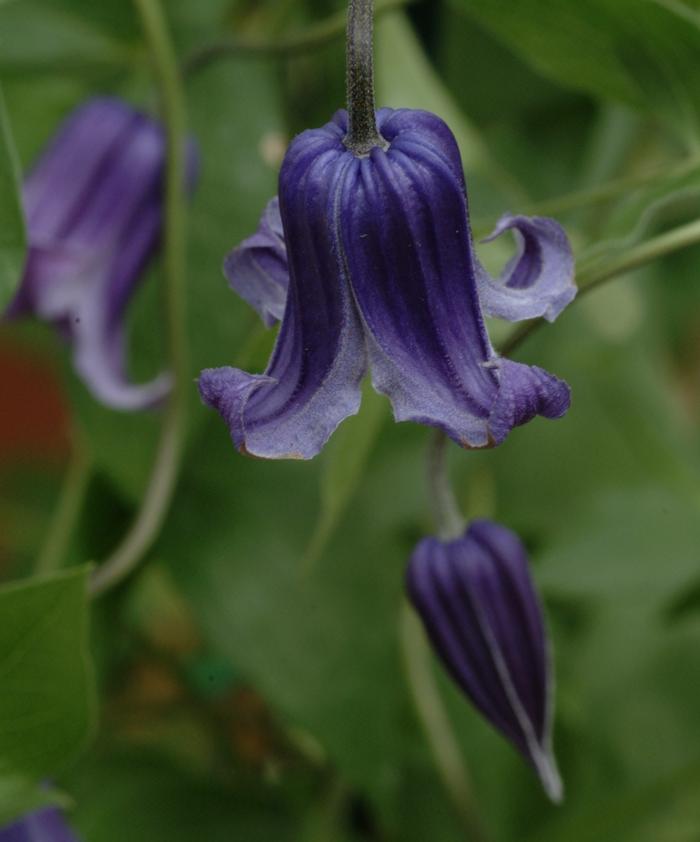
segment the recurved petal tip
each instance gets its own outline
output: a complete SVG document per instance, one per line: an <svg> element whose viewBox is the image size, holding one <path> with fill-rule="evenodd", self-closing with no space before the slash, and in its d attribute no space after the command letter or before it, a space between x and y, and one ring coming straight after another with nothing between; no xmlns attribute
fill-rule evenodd
<svg viewBox="0 0 700 842"><path fill-rule="evenodd" d="M519 251L507 265L498 279L493 279L481 265L476 265L480 300L484 313L511 322L541 317L553 322L565 307L575 298L577 290L574 280L574 261L572 249L564 229L554 219L507 214L500 219L491 235L482 242L490 242L508 230L513 230L518 240Z"/></svg>
<svg viewBox="0 0 700 842"><path fill-rule="evenodd" d="M500 525L484 520L473 523L461 538L446 542L430 537L419 544L409 562L406 587L436 652L451 676L485 718L517 748L537 773L548 796L555 802L562 800L563 788L551 749L552 684L549 650L540 603L529 574L527 554L517 536Z"/></svg>
<svg viewBox="0 0 700 842"><path fill-rule="evenodd" d="M496 444L500 444L514 427L522 425L539 415L551 420L563 417L568 410L571 402L571 391L567 383L539 367L526 365L503 358L497 360L494 365L498 373L499 387L496 399L492 407L489 422L489 430Z"/></svg>

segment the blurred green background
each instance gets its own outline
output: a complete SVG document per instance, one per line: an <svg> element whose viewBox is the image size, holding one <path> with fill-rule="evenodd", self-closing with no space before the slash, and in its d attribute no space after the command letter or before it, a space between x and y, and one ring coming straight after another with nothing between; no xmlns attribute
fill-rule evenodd
<svg viewBox="0 0 700 842"><path fill-rule="evenodd" d="M468 839L435 767L406 679L400 625L404 566L415 541L432 530L423 473L426 429L392 423L386 401L368 392L361 414L345 423L320 458L309 464L263 463L238 456L220 419L200 406L193 385L191 428L179 489L162 535L135 577L88 609L82 594L85 561L103 558L128 526L143 494L158 433L156 415L121 415L99 407L72 374L67 351L47 327L24 324L0 329L0 574L5 582L30 576L44 545L68 463L73 428L79 427L93 466L68 556L73 569L36 594L13 586L0 593L0 655L25 658L37 710L0 698L0 816L6 820L46 798L60 801L85 842L286 842L445 842ZM700 247L673 255L594 291L517 350L516 358L546 367L571 383L574 405L556 424L537 419L492 453L451 452L454 478L465 512L495 518L524 536L547 610L557 669L555 745L568 792L563 807L550 806L526 766L436 671L489 841L502 842L699 842L700 833ZM691 0L431 0L382 14L377 27L378 104L429 108L449 120L463 151L475 234L484 235L502 211L548 213L565 224L579 255L610 257L700 214L700 1ZM261 371L273 340L221 277L223 255L257 226L289 138L305 127L322 125L344 101L342 37L281 55L279 42L325 31L344 4L328 0L169 0L164 3L180 59L219 39L234 39L240 49L202 66L185 79L189 124L201 147L202 175L189 220L188 315L194 370L229 363ZM70 108L94 92L115 92L148 109L158 108L148 56L132 5L122 0L0 0L0 80L21 162L26 168ZM133 374L145 378L163 365L160 273L156 265L132 309ZM511 252L499 242L480 251L488 266L498 267ZM42 793L35 783L49 776L56 790ZM496 345L511 328L493 324ZM11 740L30 719L31 736Z"/></svg>

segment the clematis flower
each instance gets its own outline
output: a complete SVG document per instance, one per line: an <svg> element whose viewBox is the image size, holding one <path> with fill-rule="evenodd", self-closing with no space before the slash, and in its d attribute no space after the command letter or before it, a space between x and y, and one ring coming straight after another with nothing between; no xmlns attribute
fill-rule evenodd
<svg viewBox="0 0 700 842"><path fill-rule="evenodd" d="M19 820L0 829L0 842L78 842L77 838L68 826L59 810L52 808L45 808L28 814Z"/></svg>
<svg viewBox="0 0 700 842"><path fill-rule="evenodd" d="M94 98L77 109L67 118L24 182L23 199L28 231L29 253L22 284L6 315L13 318L30 314L55 325L71 343L75 368L94 395L107 406L127 410L142 409L161 400L169 391L170 377L165 373L148 384L134 385L126 379L125 310L147 265L158 249L162 224L165 139L161 125L115 98ZM193 184L196 166L194 145L188 145L189 182Z"/></svg>
<svg viewBox="0 0 700 842"><path fill-rule="evenodd" d="M451 677L479 710L522 754L537 772L548 795L556 802L562 799L562 786L551 746L552 690L549 650L540 603L529 573L527 554L518 537L506 528L489 521L476 521L471 524L463 536L451 541L426 538L418 545L410 561L407 573L407 588L411 601L421 617L430 640Z"/></svg>
<svg viewBox="0 0 700 842"><path fill-rule="evenodd" d="M375 389L389 397L397 421L413 421L442 429L461 446L475 449L500 444L512 429L538 415L559 419L570 405L568 386L546 371L500 358L491 346L483 320L483 311L514 320L542 314L552 320L575 295L571 250L563 230L552 220L504 216L492 237L512 228L521 240L521 249L499 281L490 278L476 260L470 233L466 191L459 151L453 135L441 118L424 111L381 109L376 116L382 142L365 155L356 154L343 143L348 127L344 110L323 128L302 133L291 144L280 173L279 222L274 204L268 207L259 232L230 255L226 267L232 285L268 322L283 317L274 352L264 375L251 374L232 368L209 369L201 373L198 388L205 403L218 410L228 424L236 448L262 458L310 458L318 453L339 423L360 408L360 382L369 367ZM283 314L280 293L286 287L286 302Z"/></svg>

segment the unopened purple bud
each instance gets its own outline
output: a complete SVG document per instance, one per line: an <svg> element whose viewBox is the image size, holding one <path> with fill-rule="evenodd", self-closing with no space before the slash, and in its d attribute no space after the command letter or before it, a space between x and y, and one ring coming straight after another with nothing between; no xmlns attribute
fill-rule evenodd
<svg viewBox="0 0 700 842"><path fill-rule="evenodd" d="M166 374L143 386L130 383L126 374L125 311L146 266L158 250L163 220L163 181L166 145L163 129L157 122L115 98L95 98L80 106L66 119L25 180L23 194L29 241L28 260L20 289L8 311L7 316L32 315L56 325L72 344L75 368L95 396L105 404L120 409L140 409L159 402L169 391L170 377ZM194 183L197 165L194 144L188 143L188 182Z"/></svg>
<svg viewBox="0 0 700 842"><path fill-rule="evenodd" d="M79 842L78 838L71 830L59 810L55 808L45 808L26 815L19 820L0 829L0 842Z"/></svg>
<svg viewBox="0 0 700 842"><path fill-rule="evenodd" d="M500 525L484 520L471 523L463 537L450 541L427 538L418 545L410 561L407 574L407 589L412 602L421 617L430 640L450 675L478 709L524 756L537 772L549 797L558 803L562 797L562 784L551 748L552 688L550 655L541 606L530 575L526 551L516 535Z"/></svg>

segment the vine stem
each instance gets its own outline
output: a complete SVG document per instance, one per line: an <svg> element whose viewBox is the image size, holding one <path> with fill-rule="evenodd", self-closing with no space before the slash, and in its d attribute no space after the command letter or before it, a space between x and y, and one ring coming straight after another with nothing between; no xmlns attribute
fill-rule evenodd
<svg viewBox="0 0 700 842"><path fill-rule="evenodd" d="M406 677L437 768L449 795L454 804L466 833L467 842L485 842L486 836L478 817L478 811L470 776L466 767L434 677L429 649L419 621L408 602L404 601L401 609L399 634Z"/></svg>
<svg viewBox="0 0 700 842"><path fill-rule="evenodd" d="M64 477L57 505L53 513L35 569L36 575L45 575L56 571L62 566L76 525L81 512L90 478L93 463L88 447L79 429L74 429L72 437L70 459Z"/></svg>
<svg viewBox="0 0 700 842"><path fill-rule="evenodd" d="M183 75L188 77L201 70L217 60L228 57L232 58L250 55L255 56L288 57L321 48L345 34L347 17L345 11L340 11L298 33L276 39L261 39L228 37L205 45L192 51L183 63ZM417 0L376 0L376 15L405 7Z"/></svg>
<svg viewBox="0 0 700 842"><path fill-rule="evenodd" d="M632 190L651 184L661 179L678 178L689 175L700 168L700 157L693 155L674 166L665 165L653 168L641 173L613 179L602 184L543 200L527 205L520 210L522 214L533 216L552 216L606 202ZM492 230L498 219L494 218L479 218L474 220L474 229Z"/></svg>
<svg viewBox="0 0 700 842"><path fill-rule="evenodd" d="M596 259L582 265L577 272L579 290L576 301L608 281L641 267L657 259L684 248L700 243L700 219L650 239L626 252L609 259ZM500 353L505 356L509 355L546 323L544 319L538 319L526 323L515 330L502 346Z"/></svg>
<svg viewBox="0 0 700 842"><path fill-rule="evenodd" d="M447 458L447 452L448 438L442 430L435 430L430 439L427 453L426 466L427 482L430 495L430 501L439 537L444 540L451 540L458 537L464 532L465 521L459 509L449 477Z"/></svg>
<svg viewBox="0 0 700 842"><path fill-rule="evenodd" d="M376 122L374 80L374 0L348 0L346 55L346 71L348 131L343 143L357 156L366 156L374 147L386 147L386 143L379 133Z"/></svg>
<svg viewBox="0 0 700 842"><path fill-rule="evenodd" d="M161 94L167 148L165 182L164 256L165 302L169 357L173 379L173 385L164 414L160 440L150 478L140 508L130 529L112 554L95 570L90 583L91 596L100 595L121 581L134 570L157 538L166 516L177 483L187 423L187 391L190 384L189 369L189 354L185 315L186 216L185 189L185 107L177 63L160 0L134 0L153 59L153 69Z"/></svg>

